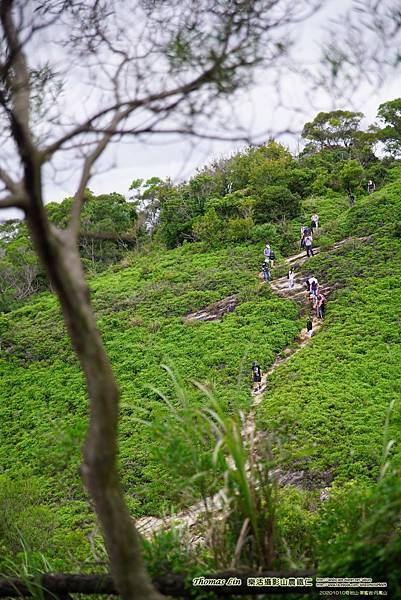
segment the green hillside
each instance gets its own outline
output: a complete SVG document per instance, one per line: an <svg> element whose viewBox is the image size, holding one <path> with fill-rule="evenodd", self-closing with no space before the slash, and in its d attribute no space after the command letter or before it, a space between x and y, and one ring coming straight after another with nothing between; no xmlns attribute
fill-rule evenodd
<svg viewBox="0 0 401 600"><path fill-rule="evenodd" d="M401 184L395 183L387 186L370 198L342 216L341 222L326 225L324 229L336 239L350 238L349 243L334 251L326 250L307 264L320 281L328 283L335 290L330 297L323 330L311 342L308 348L276 372L269 382L269 394L260 410L260 428L285 427L291 432L290 446L293 453L309 457L307 468L330 469L340 479L377 477L383 448L383 432L386 410L392 400L400 398L401 374L399 367L401 360L400 336L401 332L400 278L401 260L400 202ZM393 412L389 435L399 443L400 406Z"/></svg>
<svg viewBox="0 0 401 600"><path fill-rule="evenodd" d="M167 364L187 383L191 378L210 382L219 402L228 411L249 407L249 363L255 357L267 367L278 353L293 341L302 324L298 319L298 307L275 297L266 286L261 286L255 267L260 261L260 248L246 247L205 253L192 246L185 246L176 250L132 258L92 280L93 303L110 357L122 391L120 436L121 466L125 488L133 515L157 514L181 499L160 462L151 456L150 446L158 445L151 430L138 420L163 420L164 404L150 386L154 386L174 399L173 387L161 364ZM16 482L32 477L40 479L40 488L55 516L66 512L80 519L85 497L79 475L80 447L85 434L87 407L82 377L69 343L55 298L46 292L23 307L3 316L1 322L2 356L0 364L2 386L0 463L2 472ZM239 306L220 322L185 322L186 315L233 294L237 295ZM192 402L206 402L203 396L192 391Z"/></svg>
<svg viewBox="0 0 401 600"><path fill-rule="evenodd" d="M300 215L287 224L289 254L297 252L296 238L300 225L312 211L319 211L322 226L318 235L322 251L297 272L301 278L312 272L332 288L323 327L306 347L274 372L256 415L258 430L274 435L273 455L286 473L304 473L305 486L289 485L279 492L276 527L282 539L277 566L317 566L326 574L344 575L390 577L395 590L400 544L390 531L399 533L401 484L397 474L401 463L400 429L401 349L400 269L401 265L401 188L395 168L388 180L394 179L371 196L361 196L351 210L342 194L306 197ZM120 466L127 499L133 517L160 516L186 506L219 489L210 458L216 441L201 434L192 439L183 419L182 441L169 427L171 412L168 401L185 417L185 401L190 409L208 407L211 400L191 383L194 379L206 385L224 414L234 415L251 408L250 362L257 359L265 372L277 356L297 344L297 336L305 324L305 311L298 303L275 296L258 278L263 244L248 242L209 248L203 241L169 250L160 247L127 254L123 261L90 278L94 310L121 389ZM86 431L87 405L82 375L68 339L55 296L43 291L15 309L0 316L1 353L0 456L0 509L4 516L0 526L1 569L5 572L28 556L30 564L40 564L46 557L54 570L90 570L104 552L79 474L80 450ZM150 567L165 562L171 568L182 569L193 561L180 549L172 557L168 554L177 541L166 537L160 549L148 550ZM214 307L228 297L233 297L234 309L215 320L187 319L188 314ZM211 569L218 566L209 554L196 559ZM331 488L328 501L318 499L324 487ZM167 365L179 382L178 389L162 365ZM285 272L283 259L279 259L274 274ZM332 250L333 242L349 238L347 243Z"/></svg>

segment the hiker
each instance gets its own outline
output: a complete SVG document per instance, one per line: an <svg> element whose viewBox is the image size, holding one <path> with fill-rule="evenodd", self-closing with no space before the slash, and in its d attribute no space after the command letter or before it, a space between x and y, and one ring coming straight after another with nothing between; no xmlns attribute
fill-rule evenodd
<svg viewBox="0 0 401 600"><path fill-rule="evenodd" d="M266 260L262 263L262 272L264 281L267 282L271 281L271 272L269 268L269 262L270 261Z"/></svg>
<svg viewBox="0 0 401 600"><path fill-rule="evenodd" d="M311 337L313 332L313 323L311 318L309 318L306 325L307 331L308 338L309 337Z"/></svg>
<svg viewBox="0 0 401 600"><path fill-rule="evenodd" d="M309 301L312 307L313 311L317 311L317 296L316 296L311 292L309 295Z"/></svg>
<svg viewBox="0 0 401 600"><path fill-rule="evenodd" d="M318 280L314 277L313 277L309 279L310 288L310 292L315 296L317 297L318 295L318 291L319 287Z"/></svg>
<svg viewBox="0 0 401 600"><path fill-rule="evenodd" d="M368 182L368 186L367 187L369 195L375 191L375 186L374 182L370 179Z"/></svg>
<svg viewBox="0 0 401 600"><path fill-rule="evenodd" d="M255 391L257 391L261 389L262 374L261 368L257 362L258 361L253 361L252 364L252 370L254 386Z"/></svg>
<svg viewBox="0 0 401 600"><path fill-rule="evenodd" d="M313 247L313 239L311 234L310 234L306 236L304 240L306 252L307 252L307 257L314 256Z"/></svg>
<svg viewBox="0 0 401 600"><path fill-rule="evenodd" d="M301 226L301 230L300 245L301 250L303 250L305 246L304 241L306 227L305 226Z"/></svg>
<svg viewBox="0 0 401 600"><path fill-rule="evenodd" d="M264 253L265 259L269 260L270 258L271 251L269 243L268 245L267 243L264 249Z"/></svg>
<svg viewBox="0 0 401 600"><path fill-rule="evenodd" d="M273 269L274 266L275 254L273 250L271 248L270 253L270 265Z"/></svg>
<svg viewBox="0 0 401 600"><path fill-rule="evenodd" d="M312 234L316 231L317 233L318 227L318 222L319 218L317 213L314 213L311 217L311 228Z"/></svg>
<svg viewBox="0 0 401 600"><path fill-rule="evenodd" d="M295 272L291 267L290 270L288 272L288 288L291 290L293 288L295 279Z"/></svg>
<svg viewBox="0 0 401 600"><path fill-rule="evenodd" d="M351 209L354 206L355 202L355 197L353 193L351 192L349 192L348 195L349 205Z"/></svg>
<svg viewBox="0 0 401 600"><path fill-rule="evenodd" d="M320 293L317 297L317 301L316 305L317 309L317 317L323 320L324 316L325 305L326 299L323 294Z"/></svg>

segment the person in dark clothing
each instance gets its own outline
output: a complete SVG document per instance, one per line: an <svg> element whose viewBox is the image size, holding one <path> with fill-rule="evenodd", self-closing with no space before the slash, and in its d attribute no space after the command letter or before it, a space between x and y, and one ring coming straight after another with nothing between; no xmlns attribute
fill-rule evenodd
<svg viewBox="0 0 401 600"><path fill-rule="evenodd" d="M302 224L301 231L301 239L300 241L301 249L302 251L305 247L305 228Z"/></svg>
<svg viewBox="0 0 401 600"><path fill-rule="evenodd" d="M273 250L271 248L270 255L270 263L271 267L274 267L275 254Z"/></svg>
<svg viewBox="0 0 401 600"><path fill-rule="evenodd" d="M367 189L369 194L373 193L375 190L375 185L373 181L369 179Z"/></svg>
<svg viewBox="0 0 401 600"><path fill-rule="evenodd" d="M300 247L302 251L305 247L305 236L307 235L308 229L306 226L301 226L301 230Z"/></svg>
<svg viewBox="0 0 401 600"><path fill-rule="evenodd" d="M252 372L254 385L254 389L256 390L260 390L261 386L262 378L262 373L261 368L257 361L253 361L252 364Z"/></svg>
<svg viewBox="0 0 401 600"><path fill-rule="evenodd" d="M267 282L271 281L271 272L269 266L269 262L265 260L262 264L262 272L264 281Z"/></svg>
<svg viewBox="0 0 401 600"><path fill-rule="evenodd" d="M314 213L311 217L311 230L312 234L316 233L318 229L318 223L319 217L317 213Z"/></svg>
<svg viewBox="0 0 401 600"><path fill-rule="evenodd" d="M307 327L307 334L310 338L312 336L313 330L313 323L310 317L307 322L306 329Z"/></svg>

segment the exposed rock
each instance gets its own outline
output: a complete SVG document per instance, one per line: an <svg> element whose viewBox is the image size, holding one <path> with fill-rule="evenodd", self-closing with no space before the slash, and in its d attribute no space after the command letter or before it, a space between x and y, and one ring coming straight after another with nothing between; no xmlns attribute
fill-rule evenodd
<svg viewBox="0 0 401 600"><path fill-rule="evenodd" d="M222 300L215 303L207 306L201 310L190 314L186 316L185 321L218 321L222 319L226 314L233 312L239 303L239 299L236 295L232 295L227 297Z"/></svg>
<svg viewBox="0 0 401 600"><path fill-rule="evenodd" d="M328 497L328 487L332 482L333 478L333 474L331 470L326 470L321 472L315 471L310 471L306 469L292 470L286 470L276 469L275 474L280 485L291 485L304 490L321 490L323 486Z"/></svg>

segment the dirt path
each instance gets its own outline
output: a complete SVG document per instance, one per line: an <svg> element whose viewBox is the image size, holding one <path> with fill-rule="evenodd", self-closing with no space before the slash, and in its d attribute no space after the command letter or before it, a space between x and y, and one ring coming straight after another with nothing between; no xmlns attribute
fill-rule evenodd
<svg viewBox="0 0 401 600"><path fill-rule="evenodd" d="M200 516L208 512L221 512L226 504L224 490L220 490L218 493L174 515L163 518L149 517L143 517L137 520L136 524L140 533L146 537L150 537L155 532L173 527L180 529L189 529L194 528ZM296 347L284 349L284 356L279 356L263 376L261 390L252 392L253 400L250 411L244 423L243 434L248 439L255 439L256 435L255 417L257 406L261 403L268 384L268 380L272 373L305 347L313 337L308 337L306 328L299 333ZM293 288L289 289L287 276L283 276L273 280L270 285L273 292L279 296L291 299L306 304L307 300L306 289L297 273ZM302 481L303 472L292 473L281 473L278 469L276 475L279 483L284 484L292 483ZM216 313L221 318L225 312L231 312L235 303L234 297L230 297L228 302L224 300L214 306L214 310L209 312ZM305 251L286 258L285 263L298 269L308 260ZM367 238L347 238L331 246L330 251L336 250L351 240L363 241ZM318 332L322 324L317 318L313 316L313 336ZM202 319L204 310L187 316L192 319ZM324 285L319 288L326 297L330 292L329 286ZM188 543L195 543L200 539L194 531L194 535ZM320 248L314 248L314 254L320 253Z"/></svg>

